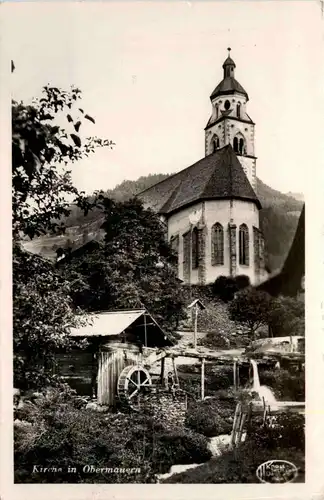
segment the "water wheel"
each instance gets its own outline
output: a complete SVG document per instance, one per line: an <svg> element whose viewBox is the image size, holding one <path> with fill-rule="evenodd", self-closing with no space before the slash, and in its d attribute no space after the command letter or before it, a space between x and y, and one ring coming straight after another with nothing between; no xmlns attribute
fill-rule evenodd
<svg viewBox="0 0 324 500"><path fill-rule="evenodd" d="M139 411L143 402L143 395L148 387L152 385L152 380L150 374L144 367L137 365L133 365L129 366L126 366L122 371L119 377L117 385L117 394L121 402L128 404L133 410Z"/></svg>

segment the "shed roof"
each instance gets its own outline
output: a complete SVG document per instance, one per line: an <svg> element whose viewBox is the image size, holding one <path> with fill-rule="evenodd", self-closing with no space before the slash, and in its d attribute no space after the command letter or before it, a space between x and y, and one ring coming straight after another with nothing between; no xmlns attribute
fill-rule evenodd
<svg viewBox="0 0 324 500"><path fill-rule="evenodd" d="M74 337L99 337L118 336L128 328L134 324L138 319L145 315L150 321L150 326L154 326L156 332L158 330L160 339L164 339L164 343L169 345L173 343L169 334L165 332L145 309L139 309L137 310L130 310L108 311L93 313L81 316L81 319L86 320L86 324L75 328L71 328L70 335ZM160 341L156 343L161 345ZM149 335L151 330L148 330Z"/></svg>

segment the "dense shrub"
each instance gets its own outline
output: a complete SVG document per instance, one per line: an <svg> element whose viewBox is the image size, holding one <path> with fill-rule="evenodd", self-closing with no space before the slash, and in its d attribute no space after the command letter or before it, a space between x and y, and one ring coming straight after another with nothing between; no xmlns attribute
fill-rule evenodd
<svg viewBox="0 0 324 500"><path fill-rule="evenodd" d="M274 417L273 425L260 425L262 421L256 422L255 420L248 430L249 440L254 447L258 448L264 448L269 450L289 448L304 451L305 447L305 432L304 428L305 424L305 417L302 415L288 411Z"/></svg>
<svg viewBox="0 0 324 500"><path fill-rule="evenodd" d="M223 276L219 276L215 281L213 287L213 291L214 295L223 301L227 302L231 301L234 297L235 293L239 290L238 286L234 278Z"/></svg>
<svg viewBox="0 0 324 500"><path fill-rule="evenodd" d="M15 482L55 483L144 483L155 482L155 474L168 471L172 464L202 462L210 458L210 453L207 447L207 440L193 431L178 429L169 430L161 423L145 415L103 412L88 409L72 391L66 390L61 393L55 389L38 397L32 402L26 403L18 412L15 428ZM140 472L124 474L118 473L90 473L82 469L86 465L111 468L139 468ZM46 467L63 468L60 472L52 473L33 472L33 466L39 464ZM75 468L76 472L68 472L69 468Z"/></svg>
<svg viewBox="0 0 324 500"><path fill-rule="evenodd" d="M153 439L153 445L151 455L151 459L155 472L167 473L172 464L180 464L201 463L211 459L211 453L207 447L207 441L205 437L192 430L184 430L167 431L163 430L154 432Z"/></svg>
<svg viewBox="0 0 324 500"><path fill-rule="evenodd" d="M305 379L304 372L291 373L287 370L279 369L281 370L267 371L261 372L260 377L261 384L268 386L274 390L276 398L279 400L294 401L305 401Z"/></svg>
<svg viewBox="0 0 324 500"><path fill-rule="evenodd" d="M232 429L232 424L236 403L234 397L230 395L226 398L223 392L221 396L215 398L193 403L189 406L186 417L186 426L205 436L210 437L230 433Z"/></svg>

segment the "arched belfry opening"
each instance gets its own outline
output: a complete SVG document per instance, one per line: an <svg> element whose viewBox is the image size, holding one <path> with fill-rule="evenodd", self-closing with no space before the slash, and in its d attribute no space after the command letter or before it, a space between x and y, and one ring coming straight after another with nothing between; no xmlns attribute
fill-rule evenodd
<svg viewBox="0 0 324 500"><path fill-rule="evenodd" d="M217 151L220 147L220 141L218 135L214 134L211 140L211 152L213 153Z"/></svg>
<svg viewBox="0 0 324 500"><path fill-rule="evenodd" d="M245 137L240 132L236 134L233 140L233 148L236 154L242 155L246 154L246 144Z"/></svg>
<svg viewBox="0 0 324 500"><path fill-rule="evenodd" d="M236 107L236 111L237 117L239 120L241 117L241 103L239 102Z"/></svg>

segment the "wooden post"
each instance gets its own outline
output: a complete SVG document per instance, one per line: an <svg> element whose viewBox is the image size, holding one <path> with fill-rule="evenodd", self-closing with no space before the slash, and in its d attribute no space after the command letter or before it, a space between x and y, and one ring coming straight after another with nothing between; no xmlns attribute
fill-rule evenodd
<svg viewBox="0 0 324 500"><path fill-rule="evenodd" d="M144 313L144 327L145 343L145 347L147 347L147 330L146 317L146 313Z"/></svg>
<svg viewBox="0 0 324 500"><path fill-rule="evenodd" d="M173 355L172 360L173 368L174 372L175 380L176 385L179 386L179 381L178 374L176 366L175 358Z"/></svg>
<svg viewBox="0 0 324 500"><path fill-rule="evenodd" d="M241 405L239 402L236 407L234 416L232 433L231 440L231 446L234 448L236 444L236 439L237 429L239 421L241 410Z"/></svg>
<svg viewBox="0 0 324 500"><path fill-rule="evenodd" d="M202 358L201 365L201 399L204 400L205 396L205 358Z"/></svg>
<svg viewBox="0 0 324 500"><path fill-rule="evenodd" d="M165 372L165 358L166 357L162 358L161 363L161 374L160 376L161 380L161 384L164 384Z"/></svg>
<svg viewBox="0 0 324 500"><path fill-rule="evenodd" d="M236 359L233 363L233 383L234 389L236 392L237 388L237 364Z"/></svg>
<svg viewBox="0 0 324 500"><path fill-rule="evenodd" d="M197 329L198 311L198 306L196 303L195 307L195 311L194 328L194 348L196 351L197 347Z"/></svg>

